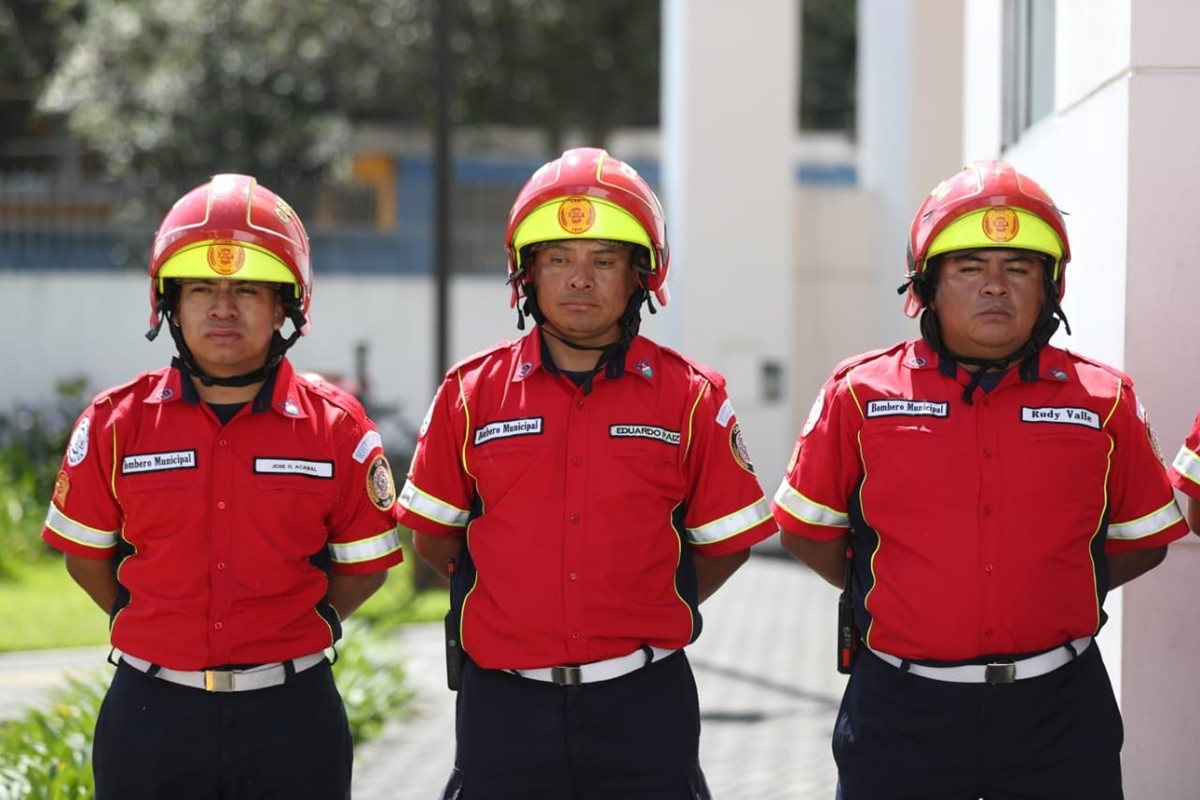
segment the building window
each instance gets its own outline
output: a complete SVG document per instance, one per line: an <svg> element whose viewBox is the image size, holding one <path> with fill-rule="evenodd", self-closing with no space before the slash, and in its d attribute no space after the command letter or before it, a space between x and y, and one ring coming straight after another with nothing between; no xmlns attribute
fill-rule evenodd
<svg viewBox="0 0 1200 800"><path fill-rule="evenodd" d="M1007 146L1015 143L1026 129L1053 111L1055 99L1055 28L1056 0L1004 0L1004 120L1003 143Z"/></svg>
<svg viewBox="0 0 1200 800"><path fill-rule="evenodd" d="M801 0L801 34L799 92L799 127L803 132L842 131L853 137L856 125L856 87L857 3L842 0Z"/></svg>

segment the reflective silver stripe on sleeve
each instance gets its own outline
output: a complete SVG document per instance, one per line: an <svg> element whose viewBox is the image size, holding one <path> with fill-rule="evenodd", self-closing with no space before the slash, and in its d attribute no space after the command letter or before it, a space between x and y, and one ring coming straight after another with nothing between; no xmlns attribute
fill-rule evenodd
<svg viewBox="0 0 1200 800"><path fill-rule="evenodd" d="M81 545L102 549L115 546L116 542L117 531L103 531L91 528L74 521L67 517L55 506L51 503L44 525L48 528L64 538Z"/></svg>
<svg viewBox="0 0 1200 800"><path fill-rule="evenodd" d="M781 484L774 498L775 503L797 519L808 524L833 527L848 528L850 523L848 513L840 512L823 505L813 502L795 490L785 479Z"/></svg>
<svg viewBox="0 0 1200 800"><path fill-rule="evenodd" d="M1200 456L1193 452L1185 445L1183 445L1172 463L1173 468L1179 473L1194 483L1200 484Z"/></svg>
<svg viewBox="0 0 1200 800"><path fill-rule="evenodd" d="M1176 502L1173 498L1169 503L1152 513L1128 522L1118 523L1110 523L1108 530L1108 537L1121 540L1134 540L1144 538L1155 534L1183 520L1183 516Z"/></svg>
<svg viewBox="0 0 1200 800"><path fill-rule="evenodd" d="M764 498L751 505L724 517L696 528L688 528L689 539L698 544L709 544L729 538L750 529L772 517L769 508Z"/></svg>
<svg viewBox="0 0 1200 800"><path fill-rule="evenodd" d="M331 558L335 563L348 564L368 561L388 555L401 548L401 538L398 530L394 528L379 535L365 539L352 542L334 543L329 543L328 548Z"/></svg>
<svg viewBox="0 0 1200 800"><path fill-rule="evenodd" d="M409 480L405 484L400 494L398 501L402 507L430 520L446 525L456 527L464 527L469 519L469 511L445 503L421 491Z"/></svg>

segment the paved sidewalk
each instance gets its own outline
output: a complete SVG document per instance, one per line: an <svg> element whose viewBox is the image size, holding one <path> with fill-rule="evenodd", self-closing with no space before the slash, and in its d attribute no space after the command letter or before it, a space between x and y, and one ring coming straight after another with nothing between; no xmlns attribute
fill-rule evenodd
<svg viewBox="0 0 1200 800"><path fill-rule="evenodd" d="M794 560L757 555L716 595L704 604L705 631L689 652L699 687L703 726L700 757L716 800L831 800L837 778L828 742L845 679L834 670L836 591ZM436 798L453 762L453 694L445 688L440 624L406 628L403 637L409 679L416 691L412 716L391 723L380 738L361 747L356 756L354 800L415 800Z"/></svg>
<svg viewBox="0 0 1200 800"><path fill-rule="evenodd" d="M103 670L107 676L112 669L105 661L109 650L107 646L6 653L0 653L0 721L17 717L28 707L44 705L51 691L65 685L67 677L84 675Z"/></svg>

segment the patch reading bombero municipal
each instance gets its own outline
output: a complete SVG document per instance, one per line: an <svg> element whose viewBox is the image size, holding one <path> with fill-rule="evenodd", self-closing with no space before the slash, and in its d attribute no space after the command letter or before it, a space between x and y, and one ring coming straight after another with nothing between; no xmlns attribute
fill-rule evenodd
<svg viewBox="0 0 1200 800"><path fill-rule="evenodd" d="M922 400L902 399L883 399L868 401L866 411L866 417L871 418L894 416L931 416L944 418L948 416L948 402L938 402Z"/></svg>
<svg viewBox="0 0 1200 800"><path fill-rule="evenodd" d="M1022 422L1035 423L1058 423L1078 425L1098 430L1100 429L1100 421L1099 414L1089 409L1074 407L1030 407L1022 406L1021 413Z"/></svg>
<svg viewBox="0 0 1200 800"><path fill-rule="evenodd" d="M121 473L126 475L132 474L183 469L194 469L196 465L196 450L191 450L180 451L136 454L124 457L121 467Z"/></svg>
<svg viewBox="0 0 1200 800"><path fill-rule="evenodd" d="M543 417L534 417L493 422L476 429L474 433L474 445L478 446L491 440L516 436L535 435L541 435L543 428Z"/></svg>
<svg viewBox="0 0 1200 800"><path fill-rule="evenodd" d="M609 431L610 437L617 438L644 438L659 441L672 446L679 446L681 441L681 433L656 426L632 423L611 425Z"/></svg>

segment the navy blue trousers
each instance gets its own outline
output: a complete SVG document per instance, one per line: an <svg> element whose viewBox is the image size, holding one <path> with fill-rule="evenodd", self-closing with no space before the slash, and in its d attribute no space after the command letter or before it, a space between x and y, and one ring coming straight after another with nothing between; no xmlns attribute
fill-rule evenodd
<svg viewBox="0 0 1200 800"><path fill-rule="evenodd" d="M210 693L161 681L123 664L118 666L97 720L93 758L97 800L344 800L350 797L352 742L343 705L328 664L323 663L297 674L282 686L236 693Z"/></svg>
<svg viewBox="0 0 1200 800"><path fill-rule="evenodd" d="M1081 656L1048 675L1001 685L947 683L909 675L877 658L864 648L860 651L844 695L833 735L833 752L839 771L840 800L1118 800L1123 797L1119 756L1123 740L1123 724L1098 647L1093 643Z"/></svg>
<svg viewBox="0 0 1200 800"><path fill-rule="evenodd" d="M697 690L686 655L681 652L618 679L575 686L562 686L525 679L506 672L480 669L466 658L457 699L457 748L455 768L443 795L448 800L518 799L523 800L705 800L710 797L698 760L700 726Z"/></svg>

